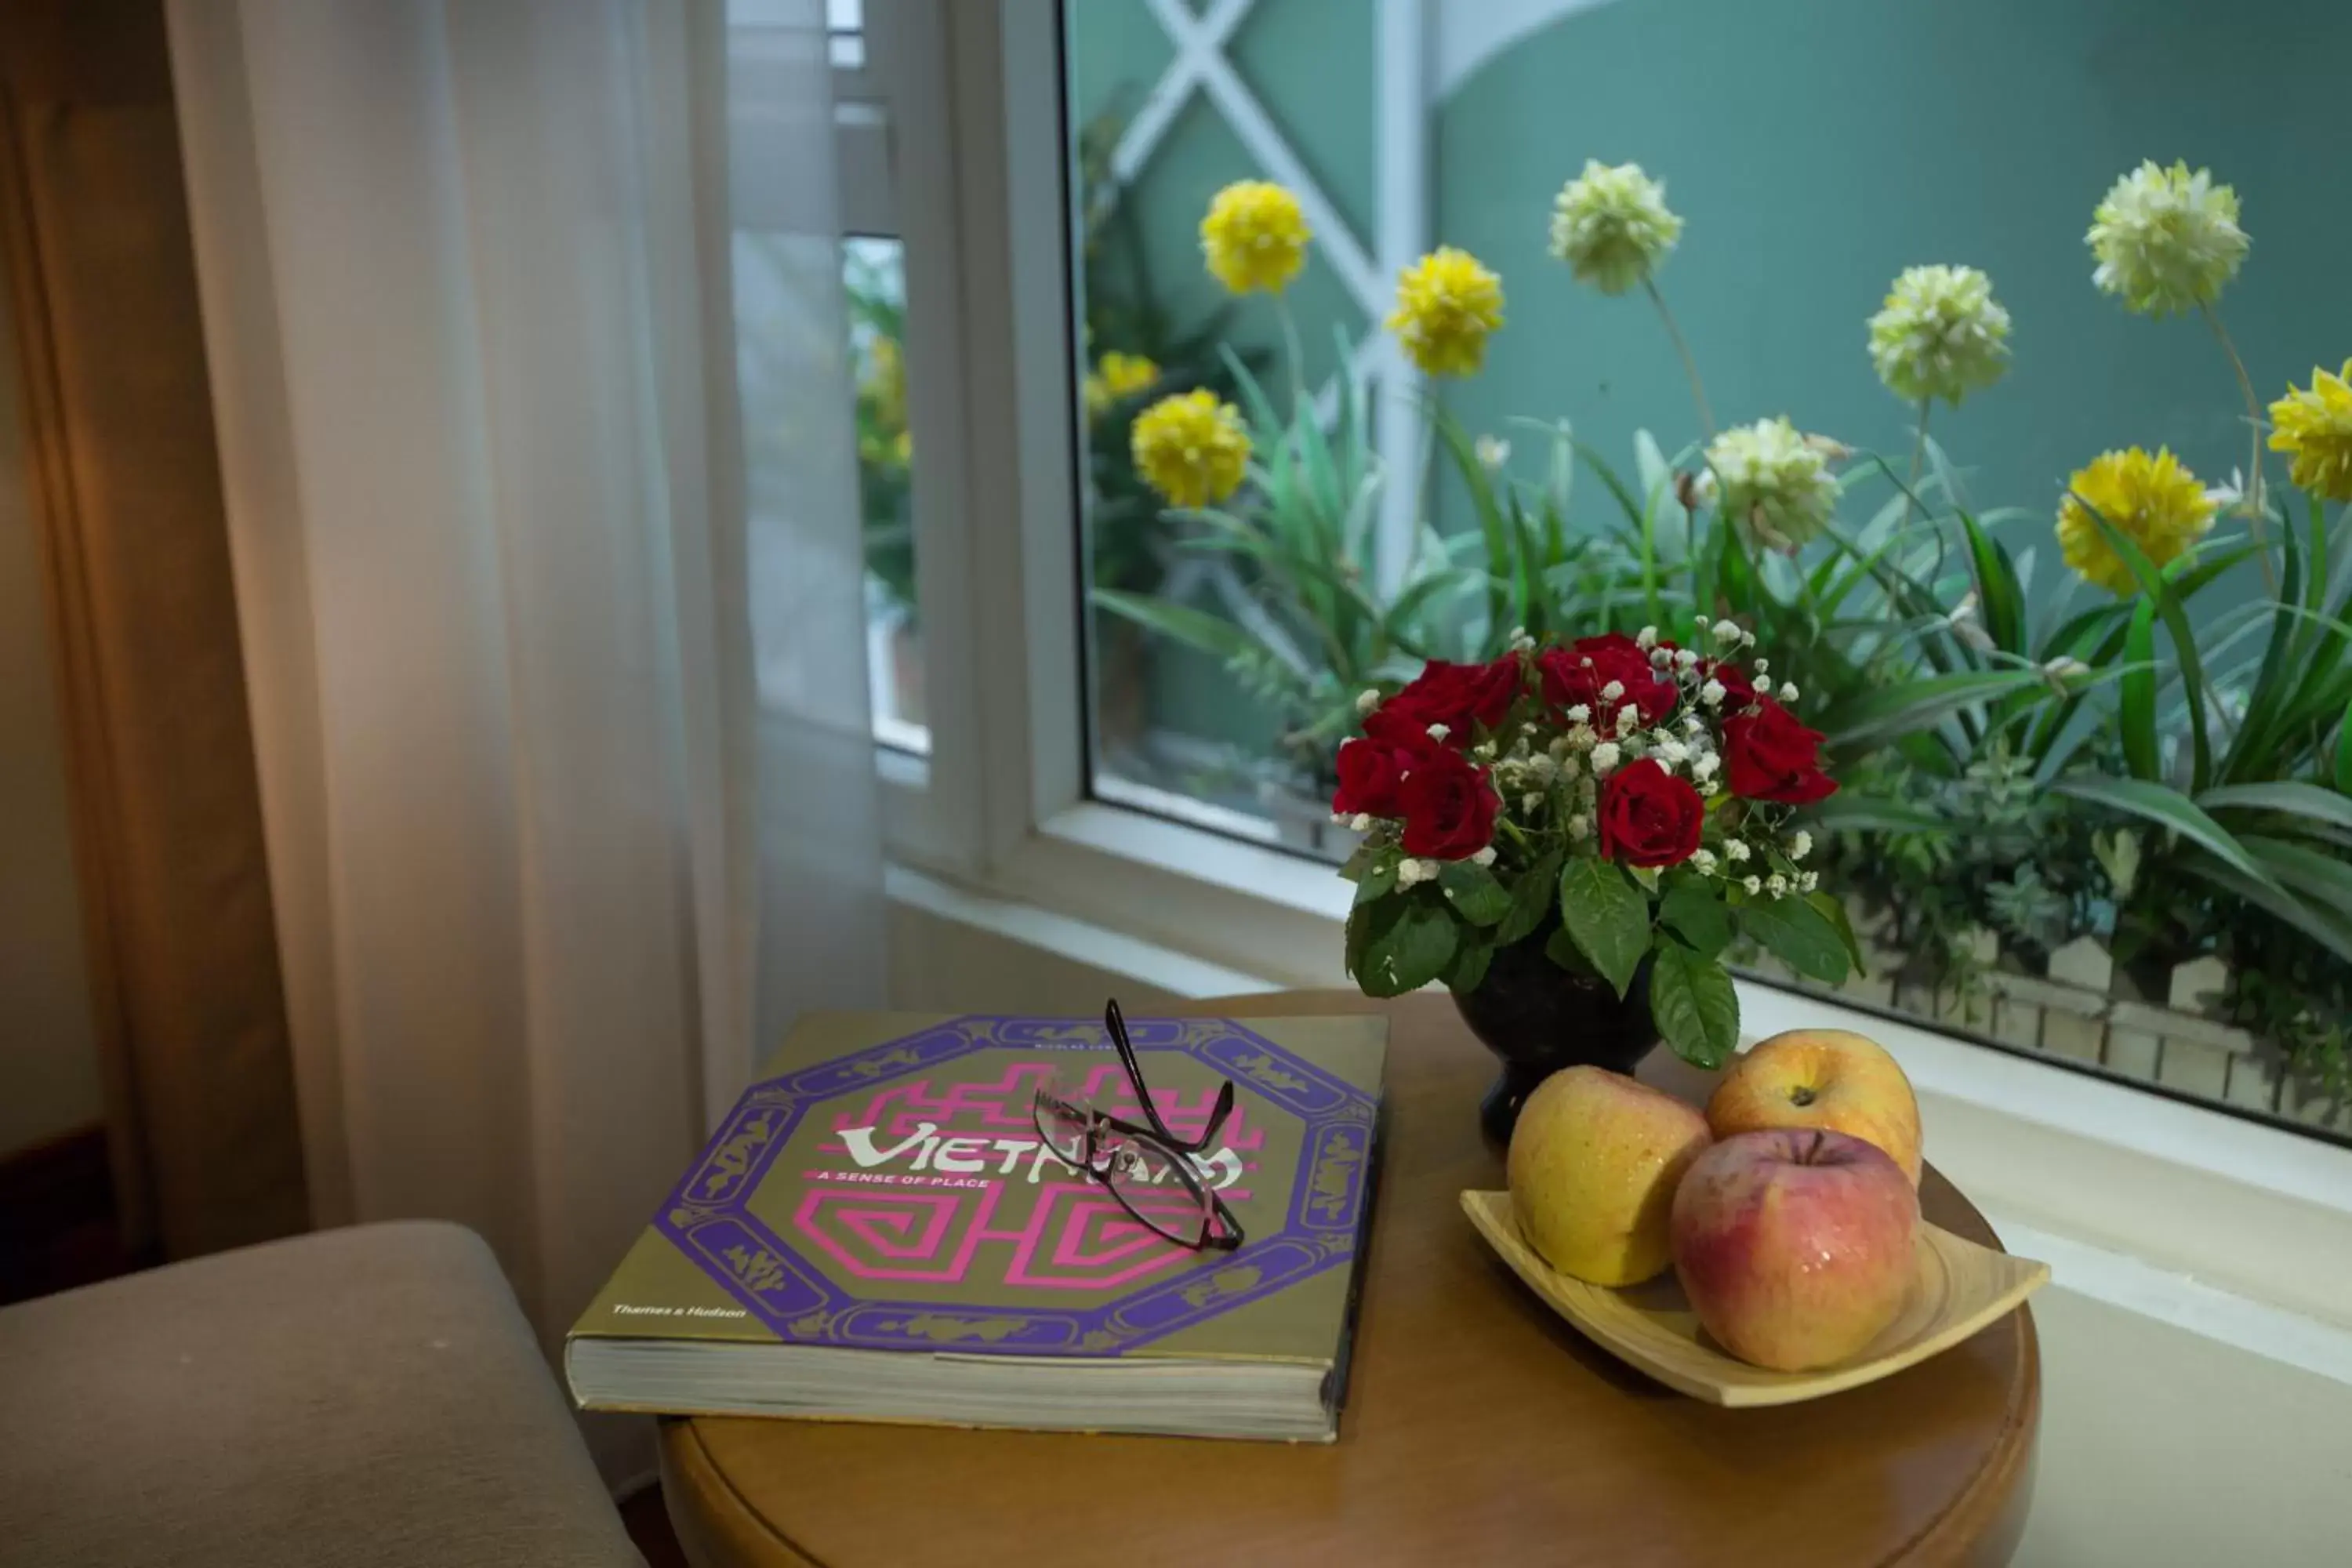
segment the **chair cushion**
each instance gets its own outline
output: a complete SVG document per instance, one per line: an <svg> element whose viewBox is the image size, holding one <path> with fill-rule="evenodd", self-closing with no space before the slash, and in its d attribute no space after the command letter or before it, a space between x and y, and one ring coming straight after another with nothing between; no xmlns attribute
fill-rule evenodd
<svg viewBox="0 0 2352 1568"><path fill-rule="evenodd" d="M456 1225L410 1221L323 1232L183 1263L0 1310L0 1564L66 1568L135 1563L143 1568L642 1568L537 1346L487 1246Z"/></svg>

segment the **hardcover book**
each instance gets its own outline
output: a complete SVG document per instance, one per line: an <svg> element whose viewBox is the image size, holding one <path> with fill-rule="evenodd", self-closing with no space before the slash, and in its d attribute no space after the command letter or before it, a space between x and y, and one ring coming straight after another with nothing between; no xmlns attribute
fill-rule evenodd
<svg viewBox="0 0 2352 1568"><path fill-rule="evenodd" d="M1105 1184L1061 1158L1039 1132L1034 1096L1050 1079L1117 1119L1144 1116L1101 1023L1068 1019L842 1014L808 1016L730 1111L566 1341L566 1374L583 1407L1323 1440L1337 1435L1360 1258L1367 1230L1387 1024L1381 1018L1129 1019L1126 1028L1158 1117L1181 1141L1205 1132L1223 1083L1235 1086L1234 1108L1190 1167L1242 1227L1237 1248L1191 1250L1146 1226Z"/></svg>

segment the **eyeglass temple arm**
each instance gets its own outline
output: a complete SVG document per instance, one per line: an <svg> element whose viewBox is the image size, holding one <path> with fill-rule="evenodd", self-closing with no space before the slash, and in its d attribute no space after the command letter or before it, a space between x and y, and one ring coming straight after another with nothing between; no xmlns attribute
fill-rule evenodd
<svg viewBox="0 0 2352 1568"><path fill-rule="evenodd" d="M1149 1129L1180 1152L1193 1153L1207 1148L1234 1108L1235 1089L1230 1079L1222 1082L1216 1103L1201 1136L1188 1141L1176 1135L1160 1116L1141 1075L1139 1061L1124 1024L1123 1015L1115 998L1107 1001L1104 1017L1105 1026L1118 1054L1137 1100L1149 1121ZM1129 1131L1146 1131L1115 1118L1105 1119Z"/></svg>

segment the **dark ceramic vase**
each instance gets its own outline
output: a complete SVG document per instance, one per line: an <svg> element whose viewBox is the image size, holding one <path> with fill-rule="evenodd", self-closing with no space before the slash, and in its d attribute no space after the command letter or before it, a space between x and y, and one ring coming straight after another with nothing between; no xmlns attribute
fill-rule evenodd
<svg viewBox="0 0 2352 1568"><path fill-rule="evenodd" d="M1544 1079L1559 1069L1582 1063L1627 1073L1659 1042L1649 1007L1650 961L1645 957L1622 1000L1605 981L1572 974L1545 955L1545 945L1559 925L1549 921L1528 938L1496 952L1485 978L1474 991L1454 995L1456 1007L1475 1036L1502 1060L1503 1069L1481 1101L1481 1131L1496 1145L1507 1145L1525 1099Z"/></svg>

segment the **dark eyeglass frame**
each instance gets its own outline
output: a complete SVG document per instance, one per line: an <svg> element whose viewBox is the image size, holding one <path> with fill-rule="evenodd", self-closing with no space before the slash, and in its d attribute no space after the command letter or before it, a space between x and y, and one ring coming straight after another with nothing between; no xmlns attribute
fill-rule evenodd
<svg viewBox="0 0 2352 1568"><path fill-rule="evenodd" d="M1178 1137L1160 1114L1146 1084L1116 999L1107 1001L1103 1022L1147 1122L1139 1123L1111 1116L1088 1103L1064 1100L1040 1087L1034 1099L1033 1118L1042 1139L1059 1156L1048 1119L1049 1105L1081 1120L1083 1131L1077 1169L1106 1188L1130 1215L1172 1244L1192 1250L1234 1250L1244 1240L1244 1229L1222 1198L1201 1181L1190 1160L1212 1144L1234 1108L1236 1089L1230 1079L1223 1081L1213 1108L1200 1137L1189 1140ZM1198 1239L1171 1234L1162 1219L1141 1212L1111 1175L1111 1157L1104 1157L1114 1134L1120 1140L1146 1144L1162 1155L1180 1185L1199 1204L1203 1218Z"/></svg>

